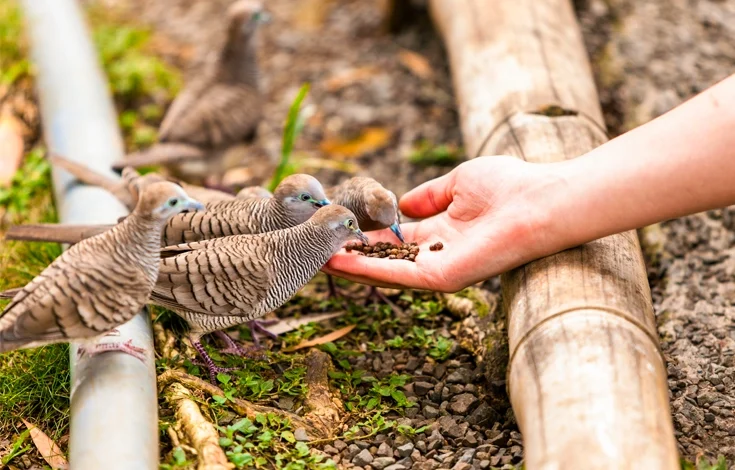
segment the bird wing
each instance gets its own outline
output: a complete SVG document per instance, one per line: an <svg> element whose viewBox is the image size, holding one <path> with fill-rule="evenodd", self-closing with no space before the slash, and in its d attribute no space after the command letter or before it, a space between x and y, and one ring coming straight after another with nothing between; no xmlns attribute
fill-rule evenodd
<svg viewBox="0 0 735 470"><path fill-rule="evenodd" d="M233 236L163 248L162 256L179 253L162 259L157 283L152 295L152 302L174 310L184 310L213 315L235 315L250 316L258 313L262 303L266 300L268 292L273 285L275 276L272 265L272 256L265 243L258 237Z"/></svg>
<svg viewBox="0 0 735 470"><path fill-rule="evenodd" d="M25 343L62 340L89 337L104 333L130 319L147 301L149 290L142 270L134 265L117 263L110 257L73 256L70 249L71 256L59 258L17 293L0 318L0 343L21 345Z"/></svg>
<svg viewBox="0 0 735 470"><path fill-rule="evenodd" d="M217 84L197 85L184 91L172 104L161 125L158 138L162 142L180 142L203 147L215 148L234 144L252 138L262 115L262 101L258 91L249 86L240 84L215 83Z"/></svg>

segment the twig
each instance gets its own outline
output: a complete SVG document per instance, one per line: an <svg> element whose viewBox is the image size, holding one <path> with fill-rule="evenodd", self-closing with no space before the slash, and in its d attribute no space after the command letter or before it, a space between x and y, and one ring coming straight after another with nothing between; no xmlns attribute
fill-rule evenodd
<svg viewBox="0 0 735 470"><path fill-rule="evenodd" d="M254 421L257 414L265 414L272 413L286 419L288 419L295 428L303 428L320 437L325 436L329 434L328 429L317 420L313 419L305 419L295 414L275 408L251 403L245 400L238 398L228 399L228 405L238 414ZM180 370L171 369L166 371L158 377L158 381L159 387L163 388L173 383L178 383L200 391L211 396L224 396L223 390L219 387L197 377L188 374Z"/></svg>
<svg viewBox="0 0 735 470"><path fill-rule="evenodd" d="M309 411L306 415L307 420L319 421L327 430L327 435L331 436L336 429L341 420L340 415L340 410L344 409L344 405L330 389L328 373L333 367L330 356L321 350L311 349L304 360L307 368L304 380L307 386L305 405Z"/></svg>

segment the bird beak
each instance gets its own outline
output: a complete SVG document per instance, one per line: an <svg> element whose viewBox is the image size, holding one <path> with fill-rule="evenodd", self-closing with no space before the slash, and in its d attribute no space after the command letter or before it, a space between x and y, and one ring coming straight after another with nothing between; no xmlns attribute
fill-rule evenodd
<svg viewBox="0 0 735 470"><path fill-rule="evenodd" d="M331 203L326 197L325 199L318 201L314 200L312 201L313 205L317 208L320 208L331 204Z"/></svg>
<svg viewBox="0 0 735 470"><path fill-rule="evenodd" d="M369 240L367 236L359 229L357 229L356 231L355 229L355 234L364 245L369 245Z"/></svg>
<svg viewBox="0 0 735 470"><path fill-rule="evenodd" d="M397 237L402 243L406 243L399 224L397 220L395 223L390 226L390 229Z"/></svg>
<svg viewBox="0 0 735 470"><path fill-rule="evenodd" d="M205 209L205 206L200 202L193 199L189 199L185 204L184 207L186 211L190 211L203 210Z"/></svg>

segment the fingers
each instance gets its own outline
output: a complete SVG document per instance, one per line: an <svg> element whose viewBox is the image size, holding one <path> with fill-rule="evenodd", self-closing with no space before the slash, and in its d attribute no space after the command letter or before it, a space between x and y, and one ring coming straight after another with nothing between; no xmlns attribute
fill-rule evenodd
<svg viewBox="0 0 735 470"><path fill-rule="evenodd" d="M406 193L401 199L399 204L401 210L406 216L416 218L425 218L436 214L445 211L452 201L452 193L454 186L456 172L454 170L443 176L427 182Z"/></svg>
<svg viewBox="0 0 735 470"><path fill-rule="evenodd" d="M380 287L401 288L431 289L416 267L416 263L405 260L394 260L374 258L370 258L352 253L336 253L322 269L326 273L356 282Z"/></svg>

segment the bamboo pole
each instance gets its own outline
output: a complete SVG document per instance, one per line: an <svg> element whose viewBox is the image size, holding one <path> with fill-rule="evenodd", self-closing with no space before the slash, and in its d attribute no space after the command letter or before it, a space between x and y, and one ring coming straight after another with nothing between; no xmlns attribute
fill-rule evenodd
<svg viewBox="0 0 735 470"><path fill-rule="evenodd" d="M77 355L78 345L72 343L70 349L71 377L69 462L72 469L141 470L158 468L158 433L156 379L150 318L143 312L118 328L119 336L101 338L100 342L132 340L135 345L146 349L145 362L121 352L111 352L90 357ZM117 124L116 114L78 3L74 0L24 0L23 4L31 45L31 51L36 71L36 87L39 94L45 141L50 150L85 164L100 172L110 173L111 162L123 156L123 143ZM112 195L101 188L74 184L72 176L53 168L54 188L61 221L67 223L113 223L128 212Z"/></svg>
<svg viewBox="0 0 735 470"><path fill-rule="evenodd" d="M524 438L526 469L677 469L678 459L669 407L665 365L661 355L644 263L635 231L608 237L520 267L502 276L504 306L508 315L510 356L508 387L512 405ZM446 43L459 105L465 146L471 156L509 154L533 162L548 162L574 158L607 141L603 119L581 35L569 0L430 0L431 14Z"/></svg>

